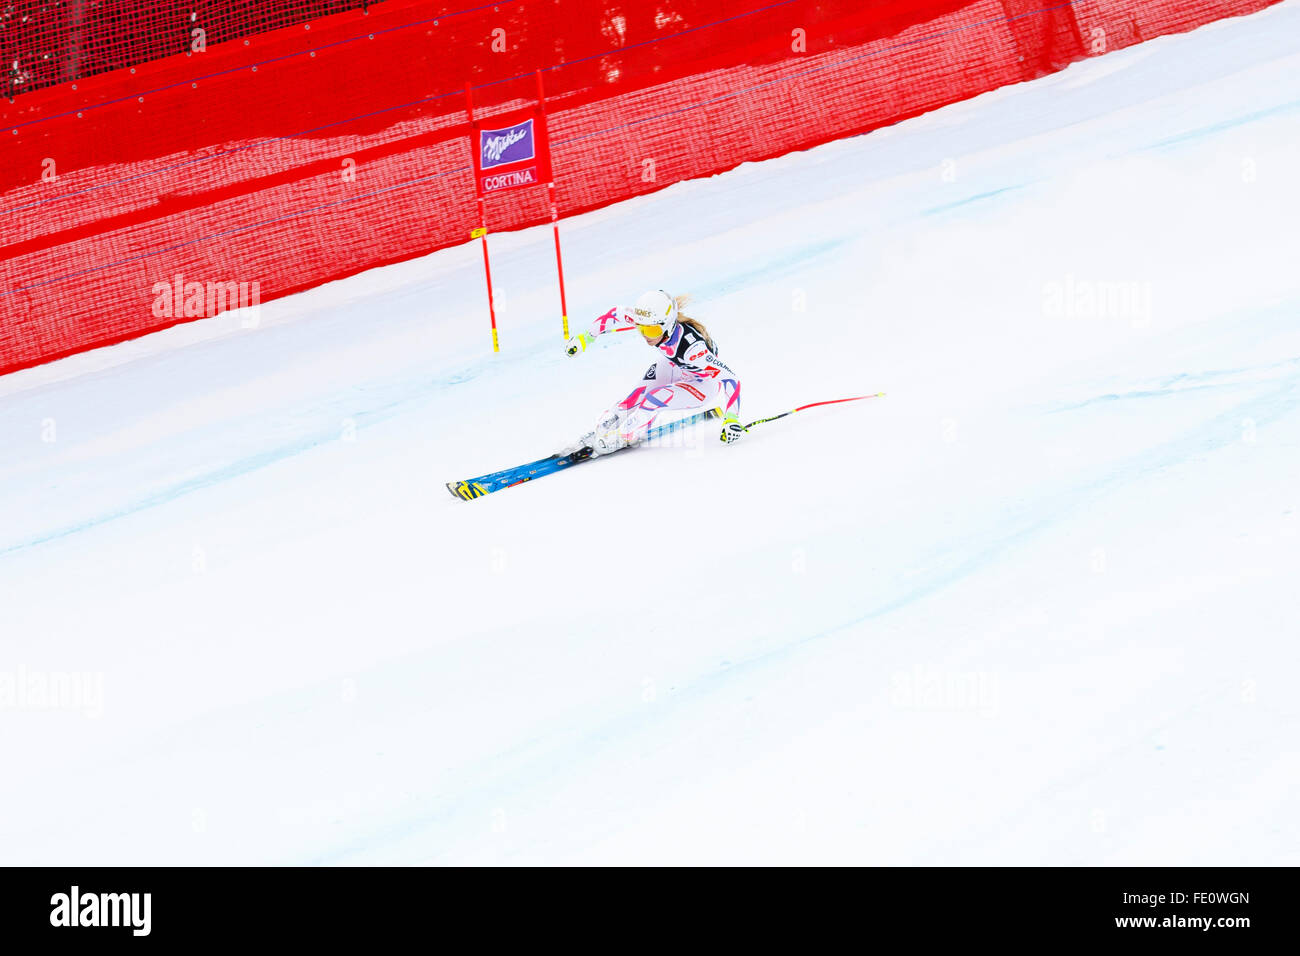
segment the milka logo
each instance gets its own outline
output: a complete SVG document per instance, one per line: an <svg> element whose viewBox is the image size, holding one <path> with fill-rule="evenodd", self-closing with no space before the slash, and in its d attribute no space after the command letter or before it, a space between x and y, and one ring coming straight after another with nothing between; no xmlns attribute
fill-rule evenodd
<svg viewBox="0 0 1300 956"><path fill-rule="evenodd" d="M485 157L490 161L495 162L499 160L508 147L521 140L527 135L525 129L519 128L500 136L489 136L485 144Z"/></svg>
<svg viewBox="0 0 1300 956"><path fill-rule="evenodd" d="M534 156L532 145L532 119L518 125L504 129L481 131L481 147L482 165L485 169L498 165L530 159ZM526 145L513 150L513 156L511 148L522 142Z"/></svg>
<svg viewBox="0 0 1300 956"><path fill-rule="evenodd" d="M50 924L55 927L131 927L134 936L149 936L151 929L151 893L119 893L81 894L78 886L72 885L70 893L55 893L51 898Z"/></svg>

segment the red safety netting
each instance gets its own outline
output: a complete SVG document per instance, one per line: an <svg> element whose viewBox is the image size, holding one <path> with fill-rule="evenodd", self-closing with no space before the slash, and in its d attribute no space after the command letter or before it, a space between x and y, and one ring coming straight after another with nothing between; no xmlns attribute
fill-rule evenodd
<svg viewBox="0 0 1300 956"><path fill-rule="evenodd" d="M999 86L1051 72L1084 55L1265 6L1272 0L1135 0L891 0L866 6L857 0L503 0L490 7L389 0L366 11L353 11L25 95L0 112L5 161L0 170L0 372L137 335L192 317L158 310L158 289L177 282L258 283L262 301L465 240L477 222L463 89L472 84L476 108L490 115L519 107L535 95L538 70L545 84L561 215L566 215L890 123ZM486 200L493 229L515 228L548 220L545 190L532 189Z"/></svg>
<svg viewBox="0 0 1300 956"><path fill-rule="evenodd" d="M0 59L4 72L3 95L13 98L25 92L133 66L214 43L247 37L344 11L374 6L378 0L255 0L11 0L0 7Z"/></svg>

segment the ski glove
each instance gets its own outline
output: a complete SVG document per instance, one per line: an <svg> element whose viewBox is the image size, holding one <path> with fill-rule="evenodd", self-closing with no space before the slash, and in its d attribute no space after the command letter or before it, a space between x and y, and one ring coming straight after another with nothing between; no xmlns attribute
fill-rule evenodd
<svg viewBox="0 0 1300 956"><path fill-rule="evenodd" d="M576 336L570 338L566 344L566 354L571 357L585 350L595 340L595 336L589 333L583 332Z"/></svg>
<svg viewBox="0 0 1300 956"><path fill-rule="evenodd" d="M725 418L723 426L721 431L720 438L723 443L731 443L737 441L746 434L746 427L742 425L737 417L733 415L730 415Z"/></svg>

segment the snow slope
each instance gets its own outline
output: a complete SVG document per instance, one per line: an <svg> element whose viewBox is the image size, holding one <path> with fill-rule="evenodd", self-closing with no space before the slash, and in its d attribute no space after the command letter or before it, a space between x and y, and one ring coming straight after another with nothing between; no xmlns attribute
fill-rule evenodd
<svg viewBox="0 0 1300 956"><path fill-rule="evenodd" d="M678 447L645 448L466 504L442 483L550 453L633 385L652 353L619 335L574 361L562 355L548 230L493 236L503 353L491 354L478 247L472 243L263 306L256 322L230 314L0 380L0 862L7 864L468 863L1300 864L1297 673L1300 612L1300 2L1146 44L868 135L667 189L563 224L572 315L587 319L651 286L689 291L742 382L747 419L809 402L884 389L887 398L798 414L722 448L711 425ZM62 674L58 701L36 694Z"/></svg>

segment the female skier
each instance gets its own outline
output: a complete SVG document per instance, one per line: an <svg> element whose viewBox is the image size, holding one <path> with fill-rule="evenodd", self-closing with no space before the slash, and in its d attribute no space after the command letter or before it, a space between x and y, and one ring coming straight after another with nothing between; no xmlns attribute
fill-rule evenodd
<svg viewBox="0 0 1300 956"><path fill-rule="evenodd" d="M590 448L592 457L608 454L641 440L663 415L676 419L678 413L718 407L724 418L720 439L726 444L740 439L745 431L739 420L739 380L717 356L717 348L704 325L680 312L690 297L674 297L659 289L642 294L632 308L617 306L595 320L588 330L568 340L565 353L572 357L585 350L599 334L637 328L646 343L660 353L644 375L638 387L602 415L595 429L578 440L575 450Z"/></svg>

